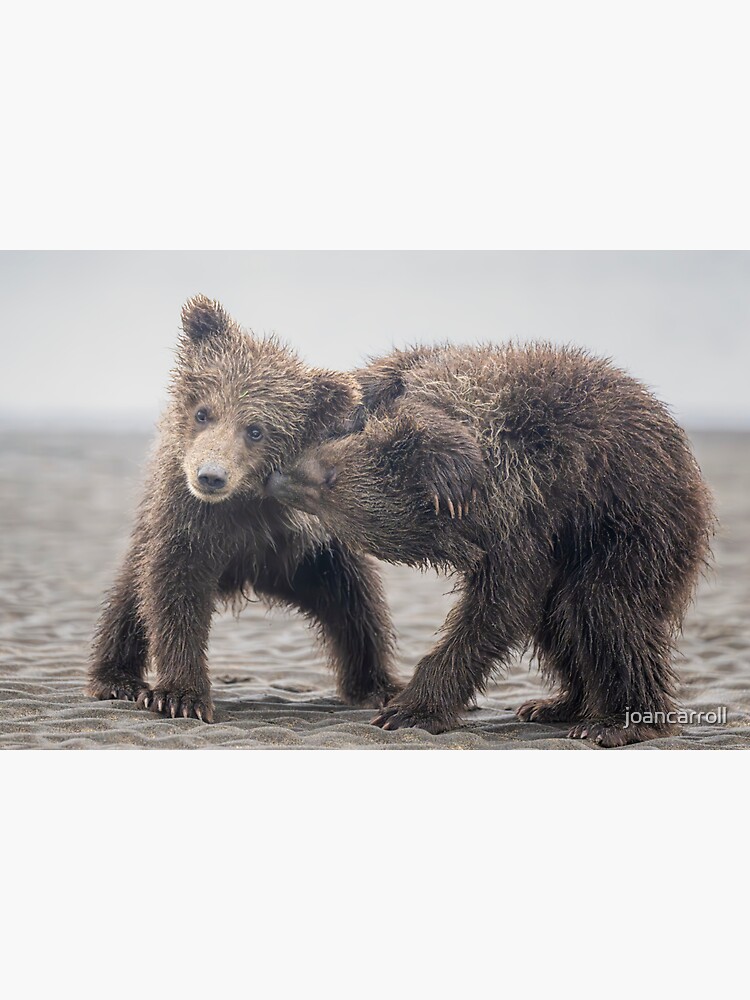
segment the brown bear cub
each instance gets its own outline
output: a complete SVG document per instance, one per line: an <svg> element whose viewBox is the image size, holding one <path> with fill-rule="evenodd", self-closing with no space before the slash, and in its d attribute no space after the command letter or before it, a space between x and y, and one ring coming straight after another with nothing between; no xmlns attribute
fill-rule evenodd
<svg viewBox="0 0 750 1000"><path fill-rule="evenodd" d="M446 347L397 352L358 372L364 401L340 435L316 445L268 481L269 495L315 515L345 543L392 562L450 567L462 576L461 598L444 625L440 641L418 664L410 684L372 721L385 729L414 726L436 733L449 729L512 650L532 645L546 675L560 687L556 697L529 701L517 710L521 720L570 723L570 736L616 746L662 736L674 730L673 643L702 566L707 562L713 523L711 499L683 431L641 383L583 351L540 344L524 347ZM625 726L627 711L645 713L642 724Z"/></svg>
<svg viewBox="0 0 750 1000"><path fill-rule="evenodd" d="M140 707L170 715L212 720L213 710L206 659L210 622L217 600L241 600L250 589L269 601L294 606L316 623L330 653L341 696L350 703L382 705L398 689L391 676L392 628L378 575L370 560L324 532L318 522L262 495L269 473L321 437L331 422L352 410L360 396L353 376L308 368L272 338L262 339L245 334L217 303L198 296L186 304L169 405L150 467L129 551L97 627L88 689L97 698L135 700ZM149 661L157 670L155 687L151 691L145 678Z"/></svg>

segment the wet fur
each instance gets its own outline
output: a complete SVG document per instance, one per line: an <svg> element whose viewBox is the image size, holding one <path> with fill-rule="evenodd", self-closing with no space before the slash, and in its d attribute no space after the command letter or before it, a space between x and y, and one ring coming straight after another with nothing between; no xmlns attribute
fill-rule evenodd
<svg viewBox="0 0 750 1000"><path fill-rule="evenodd" d="M714 521L711 498L682 429L644 386L607 362L579 350L539 344L528 346L437 347L395 352L358 373L364 398L338 436L308 451L286 471L283 500L318 514L323 524L345 542L393 562L447 567L459 573L461 597L443 627L441 640L418 664L411 682L374 721L386 729L415 725L436 733L455 726L461 713L513 651L532 644L545 675L560 689L556 698L527 703L518 710L523 720L572 723L570 735L610 746L652 738L670 731L669 725L623 727L625 711L668 712L674 709L673 645L701 569L707 564ZM434 494L444 497L436 515Z"/></svg>
<svg viewBox="0 0 750 1000"><path fill-rule="evenodd" d="M171 399L149 467L129 550L97 625L89 676L89 690L94 697L128 699L157 712L212 721L213 709L206 657L211 618L218 601L240 603L249 593L299 609L317 627L329 651L341 696L350 703L380 705L398 689L390 673L392 629L378 574L367 556L351 551L311 519L262 496L263 483L272 469L318 439L330 422L350 412L360 396L352 376L308 368L275 339L247 336L218 304L201 296L190 301L183 311L183 329L171 385ZM208 458L222 462L228 473L228 497L217 502L194 495L198 467ZM264 440L256 447L242 435L246 424L263 426ZM203 427L196 425L195 409L204 404L210 406L211 420ZM145 677L150 664L157 672L153 690Z"/></svg>

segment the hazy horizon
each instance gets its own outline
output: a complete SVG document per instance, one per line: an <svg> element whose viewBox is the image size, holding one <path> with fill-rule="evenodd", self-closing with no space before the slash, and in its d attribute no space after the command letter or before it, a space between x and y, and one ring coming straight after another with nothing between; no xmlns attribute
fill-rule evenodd
<svg viewBox="0 0 750 1000"><path fill-rule="evenodd" d="M549 340L555 343L574 343L605 355L646 383L690 429L750 429L750 397L745 384L750 365L750 252L366 252L162 252L5 252L0 255L0 293L6 330L0 420L1 425L148 430L164 406L182 302L199 291L219 299L243 326L258 333L274 332L312 364L349 369L369 357L415 341Z"/></svg>

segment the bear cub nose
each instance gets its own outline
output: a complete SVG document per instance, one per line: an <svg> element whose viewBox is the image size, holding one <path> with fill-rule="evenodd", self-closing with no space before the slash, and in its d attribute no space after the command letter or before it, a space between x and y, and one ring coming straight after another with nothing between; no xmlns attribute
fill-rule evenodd
<svg viewBox="0 0 750 1000"><path fill-rule="evenodd" d="M227 478L226 470L215 464L206 464L199 468L197 477L201 488L208 492L215 492L222 489L226 486Z"/></svg>

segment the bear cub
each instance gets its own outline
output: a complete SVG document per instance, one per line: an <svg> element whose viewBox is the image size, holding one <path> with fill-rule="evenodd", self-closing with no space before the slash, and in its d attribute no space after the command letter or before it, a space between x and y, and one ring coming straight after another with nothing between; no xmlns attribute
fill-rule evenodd
<svg viewBox="0 0 750 1000"><path fill-rule="evenodd" d="M89 693L101 699L126 699L154 712L212 721L214 711L206 660L210 623L217 601L241 601L250 589L263 599L296 607L316 625L328 649L341 696L351 704L382 705L398 689L391 672L393 632L379 577L370 559L323 530L317 521L264 496L264 484L271 472L323 436L333 422L351 411L359 401L359 388L351 375L309 368L274 339L246 335L218 303L199 295L185 305L170 402L149 468L129 550L98 623L89 674ZM153 690L145 677L149 664L157 671Z"/></svg>
<svg viewBox="0 0 750 1000"><path fill-rule="evenodd" d="M640 382L583 350L536 346L424 347L392 353L358 372L363 399L334 437L316 445L268 479L268 495L318 517L325 528L348 545L388 561L453 569L461 579L461 597L442 629L440 641L418 664L411 681L372 722L384 728L421 727L435 734L452 728L495 668L504 666L512 652L531 644L545 674L559 689L552 698L531 700L517 710L521 720L569 724L569 736L612 747L661 736L674 730L673 645L702 567L707 563L714 521L711 498L684 433L665 408ZM652 721L626 726L627 711L649 713Z"/></svg>

